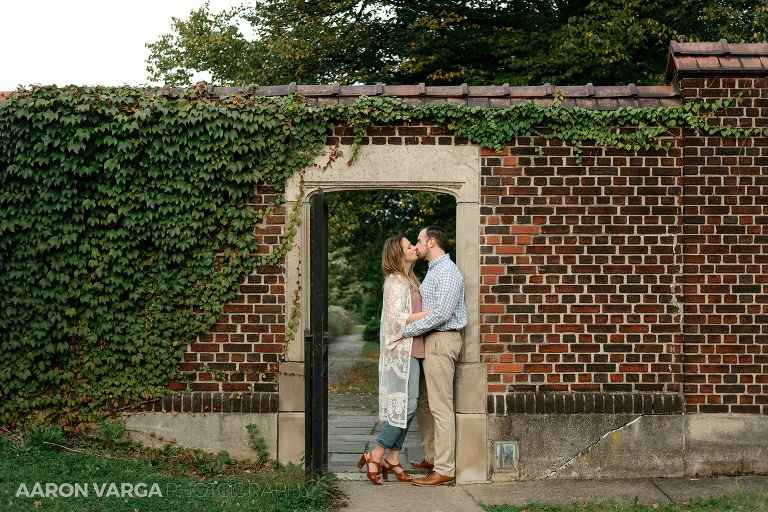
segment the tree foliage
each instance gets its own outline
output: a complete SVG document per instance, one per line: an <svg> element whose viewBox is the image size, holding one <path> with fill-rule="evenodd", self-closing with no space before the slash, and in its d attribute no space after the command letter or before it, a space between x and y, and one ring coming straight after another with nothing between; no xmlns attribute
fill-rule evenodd
<svg viewBox="0 0 768 512"><path fill-rule="evenodd" d="M425 83L433 85L466 83L483 84L539 85L547 82L557 85L592 83L597 85L662 83L669 41L699 41L762 42L768 40L768 0L531 0L527 1L383 0L259 0L213 15L207 5L192 12L187 20L173 19L173 32L148 45L151 51L148 61L151 81L161 80L172 85L188 85L195 72L210 71L214 83L226 85L339 82L343 84L383 82L390 84ZM253 28L254 37L246 38L238 28L243 24Z"/></svg>
<svg viewBox="0 0 768 512"><path fill-rule="evenodd" d="M376 2L336 1L266 0L244 4L221 13L211 13L207 4L191 12L188 20L173 18L173 33L164 35L157 42L147 45L151 51L149 60L150 81L162 80L169 84L188 85L195 72L209 72L214 83L229 85L261 83L285 83L296 81L319 83L339 80L346 83L356 81L360 75L361 64L368 66L373 62L379 63L387 58L374 42L380 30ZM254 37L246 38L239 29L242 24L253 27Z"/></svg>
<svg viewBox="0 0 768 512"><path fill-rule="evenodd" d="M733 43L752 43L768 41L768 2L747 0L658 0L654 1L620 0L621 1L590 2L574 17L570 18L558 33L555 47L541 61L540 80L555 83L591 83L609 85L633 82L644 84L662 84L670 41L717 41L724 38ZM535 66L535 61L529 61L527 66Z"/></svg>

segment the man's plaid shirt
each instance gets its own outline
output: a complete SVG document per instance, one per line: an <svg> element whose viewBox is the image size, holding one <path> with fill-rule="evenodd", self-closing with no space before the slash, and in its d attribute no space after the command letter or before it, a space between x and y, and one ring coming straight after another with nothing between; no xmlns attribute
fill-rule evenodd
<svg viewBox="0 0 768 512"><path fill-rule="evenodd" d="M430 314L420 320L407 324L403 333L404 337L411 337L434 330L443 331L462 329L467 323L467 318L464 297L464 282L463 277L458 268L451 260L448 253L428 263L428 273L419 287L422 300L422 307L424 311L435 308Z"/></svg>

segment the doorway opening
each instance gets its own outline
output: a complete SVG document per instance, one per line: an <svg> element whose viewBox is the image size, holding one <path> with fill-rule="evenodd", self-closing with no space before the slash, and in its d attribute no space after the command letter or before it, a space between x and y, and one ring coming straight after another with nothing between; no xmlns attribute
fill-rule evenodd
<svg viewBox="0 0 768 512"><path fill-rule="evenodd" d="M378 420L378 384L379 324L382 306L382 289L384 278L381 268L381 254L384 241L391 236L402 234L414 244L421 228L431 225L442 226L449 234L449 254L455 259L456 235L456 199L451 195L428 191L396 190L351 190L325 194L328 205L328 317L329 336L328 357L328 469L340 478L354 479L366 476L355 467L361 455L375 447L376 437L384 423ZM422 458L424 454L420 444L418 424L413 421L401 457L401 463ZM421 281L428 270L425 261L416 261L413 269Z"/></svg>

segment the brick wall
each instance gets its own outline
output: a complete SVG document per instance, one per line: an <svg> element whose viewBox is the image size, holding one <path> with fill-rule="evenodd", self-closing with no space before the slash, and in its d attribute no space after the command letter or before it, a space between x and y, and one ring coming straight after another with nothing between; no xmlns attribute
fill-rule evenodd
<svg viewBox="0 0 768 512"><path fill-rule="evenodd" d="M684 336L684 388L687 412L768 413L768 265L768 139L757 137L739 140L691 135L685 141L682 184L683 188L684 294L685 327ZM768 84L764 78L690 78L682 80L681 89L685 97L715 98L745 92L744 101L739 105L730 108L714 122L747 127L765 128L768 114Z"/></svg>
<svg viewBox="0 0 768 512"><path fill-rule="evenodd" d="M515 140L500 154L482 151L481 352L488 371L488 413L517 412L695 412L768 413L767 283L768 143L764 137L737 141L691 133L677 133L672 151L632 153L602 148L587 148L581 166L574 161L571 150L558 142L533 141L541 156L528 147L528 139ZM712 123L764 128L768 93L765 79L736 79L685 79L681 87L685 98L714 98L746 92L744 103L717 116Z"/></svg>
<svg viewBox="0 0 768 512"><path fill-rule="evenodd" d="M224 305L221 316L212 330L199 336L183 356L179 367L190 378L189 389L192 393L165 397L163 401L148 405L147 410L172 410L180 412L277 412L277 374L281 358L285 350L285 335L287 311L284 275L282 265L260 267L255 273L241 279L239 290L235 298ZM255 231L261 254L267 254L280 243L285 219L285 207L280 206L264 218ZM276 200L277 194L272 186L259 186L247 206L260 209ZM169 387L173 390L187 389L187 383L174 383Z"/></svg>
<svg viewBox="0 0 768 512"><path fill-rule="evenodd" d="M767 139L733 140L676 131L671 151L632 152L585 146L583 162L577 162L570 147L560 141L534 140L535 151L528 138L513 139L502 152L481 151L480 289L478 298L480 317L480 353L487 370L487 413L663 413L697 412L768 413L768 314L766 250L768 243ZM193 375L192 390L231 399L252 386L259 399L230 409L276 411L275 378L283 348L287 307L282 266L262 269L243 282L237 298L225 306L220 322L185 354L182 366ZM747 89L751 94L740 106L730 108L712 122L764 127L768 92L764 80L686 80L680 85L684 97L718 97ZM371 128L362 145L445 145L469 143L427 122ZM258 233L267 246L277 244L285 217L282 208L265 220ZM350 129L338 126L328 138L328 144L353 142ZM253 204L267 204L274 191L259 190ZM228 373L216 375L204 367Z"/></svg>
<svg viewBox="0 0 768 512"><path fill-rule="evenodd" d="M483 150L481 173L481 352L488 371L488 409L490 413L521 412L556 392L580 398L569 411L544 404L541 412L673 412L668 403L653 401L656 393L680 393L682 382L681 262L682 250L679 239L681 148L674 148L668 153L653 151L639 154L604 148L585 148L583 162L577 163L570 148L558 141L533 140L540 154L522 137L499 154ZM597 409L582 397L601 401Z"/></svg>

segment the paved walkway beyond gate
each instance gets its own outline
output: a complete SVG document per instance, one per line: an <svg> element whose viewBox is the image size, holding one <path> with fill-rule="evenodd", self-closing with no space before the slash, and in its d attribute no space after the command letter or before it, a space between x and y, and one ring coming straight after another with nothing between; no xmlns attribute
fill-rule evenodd
<svg viewBox="0 0 768 512"><path fill-rule="evenodd" d="M384 423L378 420L378 396L354 393L336 393L329 390L328 398L329 424L329 470L337 475L338 480L366 480L365 465L361 471L356 467L363 452L370 451L375 445L377 437ZM349 367L359 360L363 343L361 334L341 336L329 344L329 381L335 384ZM413 420L401 456L401 463L408 473L413 473L408 461L423 458L424 454L420 441L417 421Z"/></svg>

